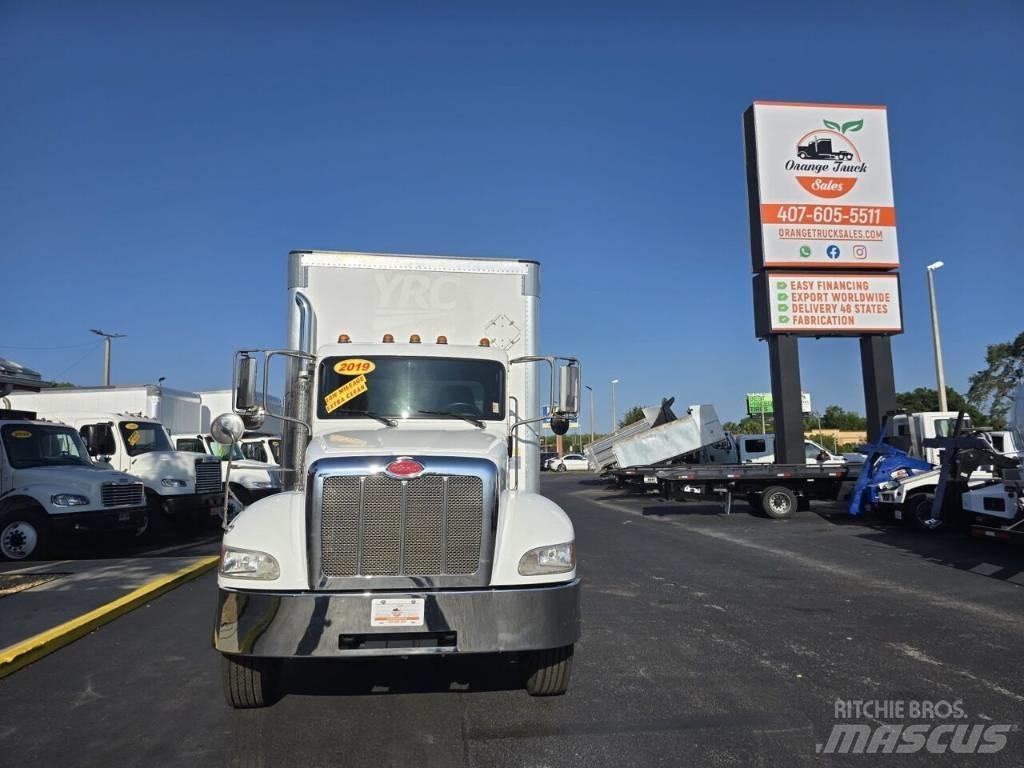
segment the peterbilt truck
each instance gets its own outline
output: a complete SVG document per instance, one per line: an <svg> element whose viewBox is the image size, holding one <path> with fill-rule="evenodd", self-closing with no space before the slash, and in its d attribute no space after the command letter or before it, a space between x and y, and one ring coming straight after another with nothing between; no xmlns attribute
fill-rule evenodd
<svg viewBox="0 0 1024 768"><path fill-rule="evenodd" d="M523 664L525 689L534 696L565 693L580 625L574 529L565 512L538 492L541 401L550 409L552 429L563 435L579 408L580 366L575 358L537 355L541 271L538 262L295 250L288 258L288 348L240 351L234 360L235 413L218 416L210 430L219 441L232 442L260 426L266 411L256 395L261 360L263 393L278 357L286 364L282 464L285 492L254 502L224 528L214 646L223 656L225 697L232 707L264 706L279 694L283 659L302 657L337 659L434 654L514 654Z"/></svg>

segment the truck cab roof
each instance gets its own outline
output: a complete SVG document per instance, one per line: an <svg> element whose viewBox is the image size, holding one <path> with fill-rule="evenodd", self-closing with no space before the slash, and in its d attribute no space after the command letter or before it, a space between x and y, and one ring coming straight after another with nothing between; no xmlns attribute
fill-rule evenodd
<svg viewBox="0 0 1024 768"><path fill-rule="evenodd" d="M371 343L361 342L332 343L320 346L317 351L317 358L334 357L387 356L418 357L448 357L493 360L508 365L508 356L504 350L488 346L482 346L478 344L459 344L430 342L426 340L418 344L405 341L386 342L376 341Z"/></svg>

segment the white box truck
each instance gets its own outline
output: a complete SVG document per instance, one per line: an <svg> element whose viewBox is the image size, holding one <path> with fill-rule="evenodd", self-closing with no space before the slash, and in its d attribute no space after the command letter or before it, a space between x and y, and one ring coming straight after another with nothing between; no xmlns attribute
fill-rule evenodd
<svg viewBox="0 0 1024 768"><path fill-rule="evenodd" d="M240 351L235 361L236 413L217 418L212 430L219 440L236 440L261 424L262 406L256 402L257 353L264 355L261 388L266 391L268 365L278 356L287 358L284 464L287 491L251 504L226 529L218 578L219 602L213 643L223 655L225 695L233 707L263 706L275 696L284 659L496 653L523 654L526 690L535 695L558 695L567 689L574 645L581 632L573 524L559 507L538 493L541 401L552 409L554 427L564 433L578 410L580 369L575 358L538 356L540 268L537 262L296 250L289 257L288 306L289 349Z"/></svg>
<svg viewBox="0 0 1024 768"><path fill-rule="evenodd" d="M145 484L150 523L158 522L153 517L157 512L171 519L177 526L186 528L215 516L223 503L220 460L212 456L175 450L164 425L198 423L200 402L197 395L151 386L97 388L60 388L33 393L13 392L7 397L14 407L37 412L45 418L70 425L80 433L93 460L103 466L136 476Z"/></svg>

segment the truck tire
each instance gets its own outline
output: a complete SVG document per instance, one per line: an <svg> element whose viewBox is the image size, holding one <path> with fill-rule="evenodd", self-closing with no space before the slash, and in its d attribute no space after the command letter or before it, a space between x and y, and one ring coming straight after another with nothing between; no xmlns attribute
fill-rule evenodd
<svg viewBox="0 0 1024 768"><path fill-rule="evenodd" d="M34 559L45 559L50 547L50 526L45 512L35 504L30 502L16 502L0 512L0 561L18 561Z"/></svg>
<svg viewBox="0 0 1024 768"><path fill-rule="evenodd" d="M799 508L799 499L794 491L784 486L772 486L764 490L761 496L761 504L765 515L773 519L787 519Z"/></svg>
<svg viewBox="0 0 1024 768"><path fill-rule="evenodd" d="M235 709L264 707L274 703L280 692L281 660L272 658L222 655L222 673L223 689L227 703Z"/></svg>
<svg viewBox="0 0 1024 768"><path fill-rule="evenodd" d="M529 656L528 677L526 683L526 690L532 696L548 696L563 695L567 690L570 678L574 648L573 644L557 648L530 652Z"/></svg>
<svg viewBox="0 0 1024 768"><path fill-rule="evenodd" d="M935 531L943 525L943 521L934 518L932 511L934 496L928 493L918 493L912 495L905 500L902 508L904 520L909 522L916 529L927 532Z"/></svg>

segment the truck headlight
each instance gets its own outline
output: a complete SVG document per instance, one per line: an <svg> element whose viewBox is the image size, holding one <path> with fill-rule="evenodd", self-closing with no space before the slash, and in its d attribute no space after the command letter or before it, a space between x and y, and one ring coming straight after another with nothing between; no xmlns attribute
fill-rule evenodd
<svg viewBox="0 0 1024 768"><path fill-rule="evenodd" d="M77 494L56 494L51 497L51 502L54 506L63 507L78 506L91 504L89 500L86 496Z"/></svg>
<svg viewBox="0 0 1024 768"><path fill-rule="evenodd" d="M265 552L224 547L222 551L220 567L220 574L225 576L269 580L277 579L281 573L276 558Z"/></svg>
<svg viewBox="0 0 1024 768"><path fill-rule="evenodd" d="M520 575L528 576L568 572L575 568L575 562L574 541L535 548L528 551L521 558L518 565L518 571Z"/></svg>
<svg viewBox="0 0 1024 768"><path fill-rule="evenodd" d="M268 488L273 487L273 483L269 481L250 481L244 484L251 488Z"/></svg>
<svg viewBox="0 0 1024 768"><path fill-rule="evenodd" d="M161 483L164 487L173 488L183 488L188 486L188 481L175 478L161 478Z"/></svg>

